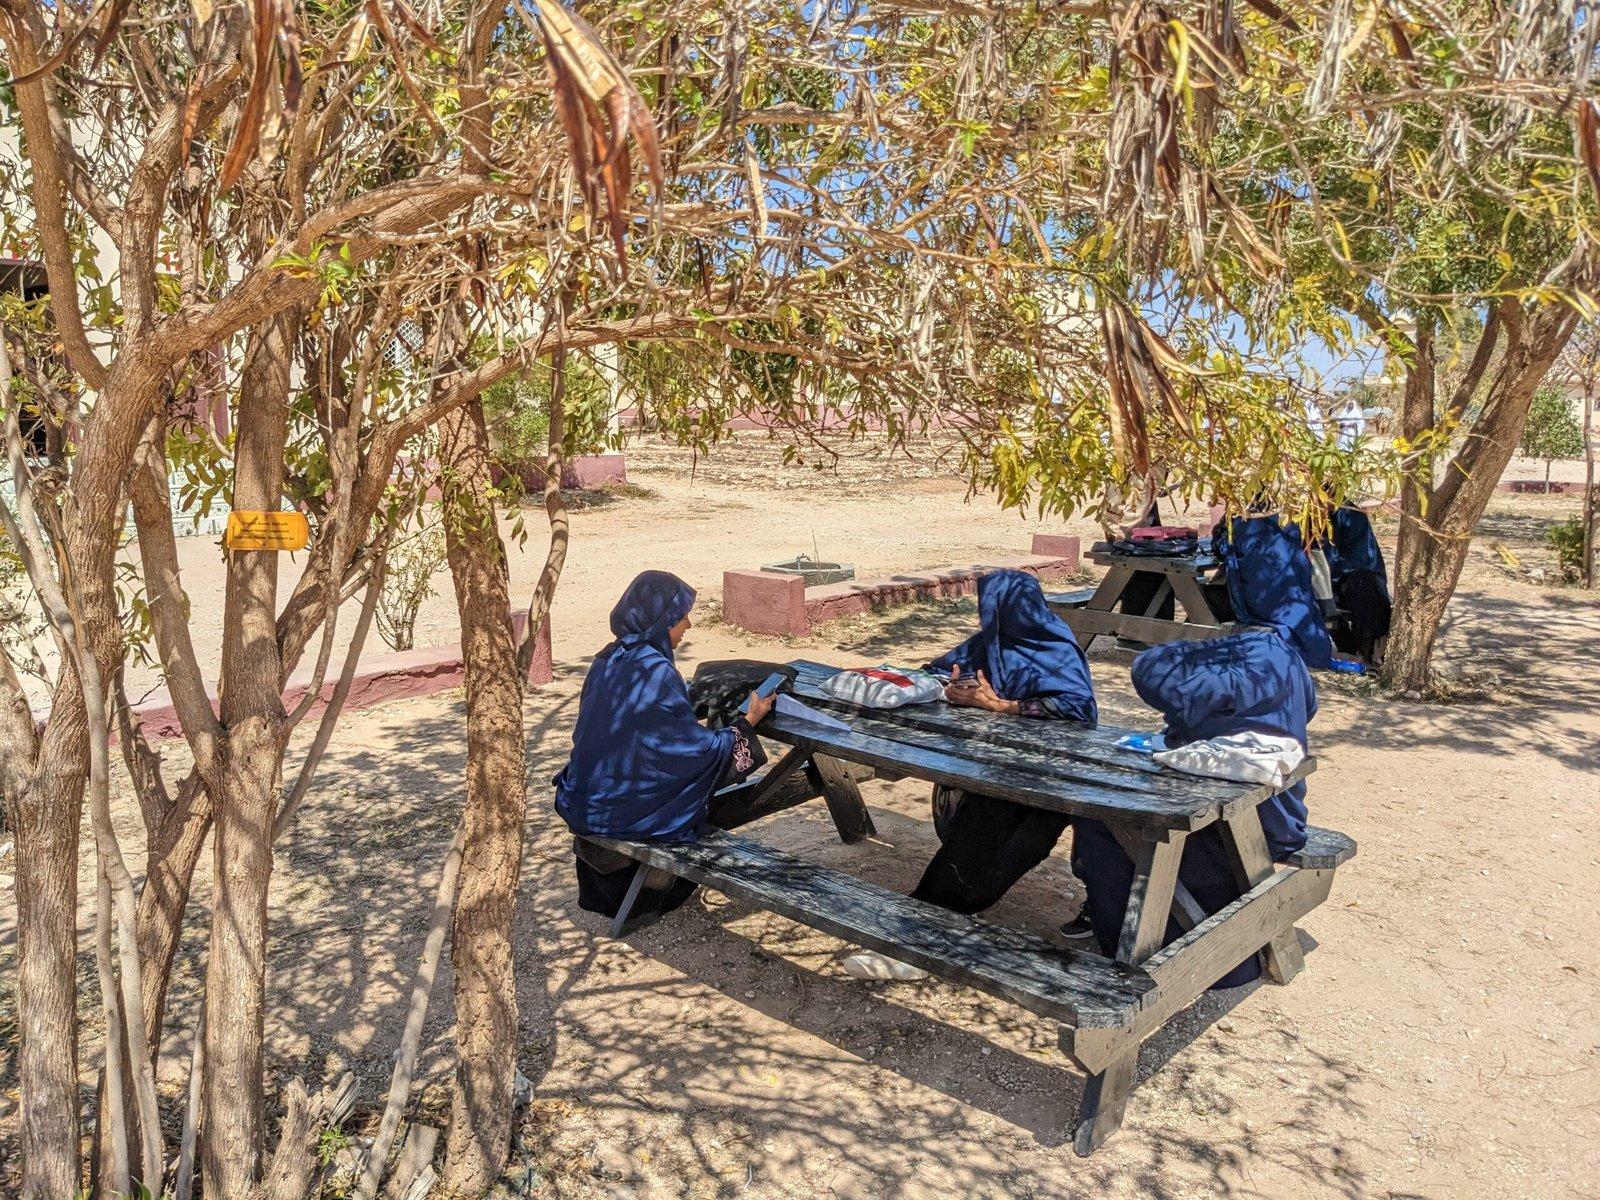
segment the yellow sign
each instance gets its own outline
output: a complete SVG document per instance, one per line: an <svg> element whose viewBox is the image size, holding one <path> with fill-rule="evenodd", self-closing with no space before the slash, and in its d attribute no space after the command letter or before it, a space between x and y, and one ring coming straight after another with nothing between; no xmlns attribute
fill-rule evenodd
<svg viewBox="0 0 1600 1200"><path fill-rule="evenodd" d="M235 511L230 514L223 542L225 548L232 550L245 550L293 551L306 547L309 539L309 524L304 514L291 511L263 512L247 512Z"/></svg>

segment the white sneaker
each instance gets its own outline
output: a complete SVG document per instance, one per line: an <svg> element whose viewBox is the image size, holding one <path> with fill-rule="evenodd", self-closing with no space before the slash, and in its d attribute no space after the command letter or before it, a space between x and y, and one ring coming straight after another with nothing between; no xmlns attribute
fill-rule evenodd
<svg viewBox="0 0 1600 1200"><path fill-rule="evenodd" d="M867 950L855 954L845 959L841 967L847 975L858 979L912 981L927 978L928 972L912 965L892 958L875 951Z"/></svg>

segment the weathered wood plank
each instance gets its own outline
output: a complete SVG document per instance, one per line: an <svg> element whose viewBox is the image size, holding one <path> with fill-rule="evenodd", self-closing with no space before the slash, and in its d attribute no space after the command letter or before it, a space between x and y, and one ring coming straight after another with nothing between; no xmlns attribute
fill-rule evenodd
<svg viewBox="0 0 1600 1200"><path fill-rule="evenodd" d="M1288 927L1321 904L1330 892L1334 872L1310 869L1289 869L1278 872L1147 959L1141 966L1157 981L1160 997L1157 1005L1169 1016L1189 1003L1224 974L1266 944L1277 931ZM1146 1032L1154 1031L1166 1017L1142 1016L1136 1027Z"/></svg>
<svg viewBox="0 0 1600 1200"><path fill-rule="evenodd" d="M1018 719L945 704L915 705L893 710L866 710L838 700L822 691L819 684L837 669L801 659L791 664L800 673L795 692L811 704L838 715L858 729L892 740L971 757L967 744L975 741L1025 752L1029 763L1051 775L1113 787L1123 787L1188 800L1202 799L1216 802L1224 815L1252 807L1277 790L1269 785L1253 785L1192 775L1162 767L1148 755L1117 745L1117 739L1131 731L1108 725L1089 730L1063 722ZM1288 778L1291 785L1316 771L1317 759L1309 755ZM943 742L924 738L912 730L948 736Z"/></svg>
<svg viewBox="0 0 1600 1200"><path fill-rule="evenodd" d="M763 723L763 735L801 745L832 757L897 770L916 777L1057 812L1192 831L1216 820L1222 811L1219 805L1202 797L1168 797L1086 783L1039 771L977 760L965 753L940 751L856 730L837 730L809 721L775 713Z"/></svg>
<svg viewBox="0 0 1600 1200"><path fill-rule="evenodd" d="M1264 799L1275 790L1265 784L1257 786L1190 775L1163 767L1146 754L1117 745L1117 739L1135 731L1105 724L1091 730L1060 721L1024 720L941 703L910 706L892 710L866 710L831 697L819 685L838 669L802 659L788 664L799 672L795 687L796 696L855 725L861 716L882 722L875 731L894 740L918 742L911 729L945 735L965 743L977 742L1032 753L1051 774L1084 779L1092 783L1179 797L1206 797L1227 810ZM1292 783L1316 770L1315 758L1308 758L1291 778Z"/></svg>
<svg viewBox="0 0 1600 1200"><path fill-rule="evenodd" d="M1174 879L1171 915L1184 930L1191 929L1208 915L1180 879ZM1109 822L1107 827L1133 862L1137 862L1140 849L1140 840L1131 829L1119 822Z"/></svg>
<svg viewBox="0 0 1600 1200"><path fill-rule="evenodd" d="M1053 608L1058 610L1065 608L1075 609L1083 607L1091 601L1095 593L1096 588L1085 588L1072 591L1046 593L1046 602Z"/></svg>
<svg viewBox="0 0 1600 1200"><path fill-rule="evenodd" d="M1162 945L1171 911L1185 834L1172 834L1162 838L1143 838L1132 856L1134 874L1117 950L1116 960L1131 965L1139 965Z"/></svg>
<svg viewBox="0 0 1600 1200"><path fill-rule="evenodd" d="M1199 640L1217 637L1244 628L1232 625L1225 626L1207 625L1182 621L1167 621L1149 617L1086 608L1062 611L1058 614L1073 630L1080 643L1093 636L1112 635L1156 645L1180 639Z"/></svg>
<svg viewBox="0 0 1600 1200"><path fill-rule="evenodd" d="M1220 633L1225 624L1215 611L1209 598L1196 578L1190 575L1175 575L1167 577L1177 601L1182 606L1189 623L1217 627Z"/></svg>
<svg viewBox="0 0 1600 1200"><path fill-rule="evenodd" d="M1042 1016L1088 1028L1126 1027L1153 987L1145 973L1098 956L1064 949L1042 938L929 905L731 833L713 832L691 845L665 845L594 839L598 844L849 941L907 961L940 976L1010 1000Z"/></svg>
<svg viewBox="0 0 1600 1200"><path fill-rule="evenodd" d="M1187 556L1151 556L1126 554L1113 549L1108 543L1100 542L1092 546L1087 556L1092 563L1112 569L1123 568L1140 572L1197 577L1206 577L1225 568L1222 560L1209 552L1200 552Z"/></svg>
<svg viewBox="0 0 1600 1200"><path fill-rule="evenodd" d="M1352 839L1339 831L1308 825L1306 846L1286 860L1291 865L1304 868L1333 869L1342 865L1356 855L1358 844Z"/></svg>

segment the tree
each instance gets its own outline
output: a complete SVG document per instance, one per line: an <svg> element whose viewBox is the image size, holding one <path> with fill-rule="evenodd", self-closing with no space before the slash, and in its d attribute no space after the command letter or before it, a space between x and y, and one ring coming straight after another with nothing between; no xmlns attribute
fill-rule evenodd
<svg viewBox="0 0 1600 1200"><path fill-rule="evenodd" d="M1595 501L1596 497L1594 427L1595 416L1600 407L1600 326L1593 321L1582 324L1574 335L1561 362L1580 392L1579 405L1582 416L1582 435L1585 464L1585 485L1581 515L1582 541L1579 575L1582 587L1593 588L1596 529Z"/></svg>
<svg viewBox="0 0 1600 1200"><path fill-rule="evenodd" d="M1519 453L1527 457L1543 460L1546 469L1545 482L1548 491L1551 465L1554 460L1576 458L1584 453L1585 440L1583 427L1573 412L1572 400L1560 388L1548 386L1537 389L1533 397L1518 445Z"/></svg>
<svg viewBox="0 0 1600 1200"><path fill-rule="evenodd" d="M1385 10L1353 27L1348 7L1291 6L1246 37L1245 51L1283 50L1273 66L1285 75L1270 96L1239 109L1237 126L1220 131L1200 162L1222 173L1228 194L1285 266L1247 262L1220 286L1260 336L1270 339L1377 340L1403 385L1394 449L1404 466L1399 544L1394 564L1395 613L1383 675L1390 685L1410 691L1427 687L1435 638L1480 518L1520 437L1532 398L1582 315L1594 310L1600 263L1595 231L1597 169L1596 107L1586 96L1593 51L1588 38L1547 5L1526 20L1490 4L1468 3L1413 20ZM1447 349L1458 341L1466 349L1453 363Z"/></svg>

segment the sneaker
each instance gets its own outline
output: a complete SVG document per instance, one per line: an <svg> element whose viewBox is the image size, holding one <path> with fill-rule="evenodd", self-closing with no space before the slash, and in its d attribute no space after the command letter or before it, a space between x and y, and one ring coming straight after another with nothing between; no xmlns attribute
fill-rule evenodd
<svg viewBox="0 0 1600 1200"><path fill-rule="evenodd" d="M892 958L875 951L868 950L852 955L843 961L842 968L846 974L858 979L912 981L926 978L927 972L910 964Z"/></svg>
<svg viewBox="0 0 1600 1200"><path fill-rule="evenodd" d="M1077 943L1093 942L1095 937L1094 930L1086 912L1081 910L1078 914L1060 927L1060 933L1068 942Z"/></svg>

